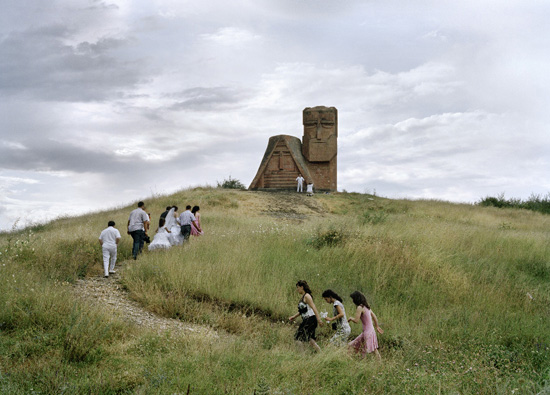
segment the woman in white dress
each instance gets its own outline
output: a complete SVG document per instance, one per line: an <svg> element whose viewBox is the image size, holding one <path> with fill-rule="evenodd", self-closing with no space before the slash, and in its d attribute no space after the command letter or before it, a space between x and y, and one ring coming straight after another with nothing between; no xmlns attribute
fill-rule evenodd
<svg viewBox="0 0 550 395"><path fill-rule="evenodd" d="M336 331L336 332L329 341L336 345L342 346L347 344L347 340L351 332L351 328L346 317L345 309L342 303L342 298L331 289L327 289L321 294L327 303L333 305L333 317L325 318L327 322L333 321L333 327Z"/></svg>
<svg viewBox="0 0 550 395"><path fill-rule="evenodd" d="M171 248L170 236L170 230L167 229L165 225L165 218L160 218L159 222L159 226L156 234L153 240L148 247L149 251L158 250L163 250Z"/></svg>
<svg viewBox="0 0 550 395"><path fill-rule="evenodd" d="M172 246L179 245L183 245L184 238L181 232L181 227L179 223L178 207L174 206L168 213L166 216L166 228L171 231L170 236L170 241Z"/></svg>

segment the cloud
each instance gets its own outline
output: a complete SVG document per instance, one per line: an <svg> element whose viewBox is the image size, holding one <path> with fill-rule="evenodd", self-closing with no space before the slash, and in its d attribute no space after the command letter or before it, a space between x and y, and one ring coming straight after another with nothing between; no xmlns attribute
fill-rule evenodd
<svg viewBox="0 0 550 395"><path fill-rule="evenodd" d="M248 30L236 27L224 27L219 29L214 33L209 33L201 34L200 37L203 40L213 42L217 44L224 45L243 45L248 43L252 41L260 40L261 36L252 32Z"/></svg>
<svg viewBox="0 0 550 395"><path fill-rule="evenodd" d="M102 37L93 42L82 41L73 46L63 43L76 34L73 28L59 23L19 31L13 30L0 40L0 95L37 100L56 101L100 101L119 97L121 92L135 88L140 81L147 67L143 60L135 59L125 59L115 56L115 52L128 45L128 41L124 38Z"/></svg>

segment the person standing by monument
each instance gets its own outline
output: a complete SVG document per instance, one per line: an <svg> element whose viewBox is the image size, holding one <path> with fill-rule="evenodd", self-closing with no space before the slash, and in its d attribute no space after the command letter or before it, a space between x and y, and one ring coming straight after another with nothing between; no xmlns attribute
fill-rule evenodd
<svg viewBox="0 0 550 395"><path fill-rule="evenodd" d="M121 234L115 227L115 222L111 220L112 221L108 221L108 227L102 231L99 237L99 242L102 247L103 260L104 270L104 274L105 278L109 278L109 274L114 274L116 270L114 270L117 257L117 246L121 238Z"/></svg>
<svg viewBox="0 0 550 395"><path fill-rule="evenodd" d="M306 180L302 177L301 173L296 179L297 183L297 192L303 192L303 182Z"/></svg>
<svg viewBox="0 0 550 395"><path fill-rule="evenodd" d="M191 211L191 206L187 205L185 210L180 216L181 233L185 239L183 240L188 240L190 236L191 232L191 224L193 223L199 232L203 232L200 226L197 222L195 217Z"/></svg>
<svg viewBox="0 0 550 395"><path fill-rule="evenodd" d="M142 252L143 246L149 229L150 221L149 215L145 211L146 208L144 202L140 201L138 204L138 208L132 211L130 214L128 222L128 234L132 235L133 241L133 245L132 254L135 261L138 254Z"/></svg>

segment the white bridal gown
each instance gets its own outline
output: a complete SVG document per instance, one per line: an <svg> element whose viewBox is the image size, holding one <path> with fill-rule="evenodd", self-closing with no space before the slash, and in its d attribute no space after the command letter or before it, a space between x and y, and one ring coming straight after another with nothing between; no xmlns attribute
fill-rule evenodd
<svg viewBox="0 0 550 395"><path fill-rule="evenodd" d="M175 209L173 208L167 213L165 227L171 231L169 235L169 239L172 246L179 245L183 245L184 238L181 232L181 227L179 224L179 219L176 219L174 216Z"/></svg>
<svg viewBox="0 0 550 395"><path fill-rule="evenodd" d="M151 251L161 249L167 249L171 248L171 244L169 235L170 235L167 231L166 227L161 227L163 228L159 228L153 240L149 245L148 247L149 251Z"/></svg>

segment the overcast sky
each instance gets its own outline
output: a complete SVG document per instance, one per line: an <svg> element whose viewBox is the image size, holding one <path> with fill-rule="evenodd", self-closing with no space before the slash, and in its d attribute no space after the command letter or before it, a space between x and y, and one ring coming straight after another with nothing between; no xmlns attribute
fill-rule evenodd
<svg viewBox="0 0 550 395"><path fill-rule="evenodd" d="M104 0L0 0L0 230L10 229L17 219L24 225L57 217L108 208L192 186L212 184L231 176L249 185L256 173L270 136L284 134L302 137L302 109L318 105L333 106L339 110L338 189L376 194L392 198L430 198L469 203L504 192L507 197L527 198L533 193L544 195L550 191L550 107L550 3L544 1L340 0Z"/></svg>

